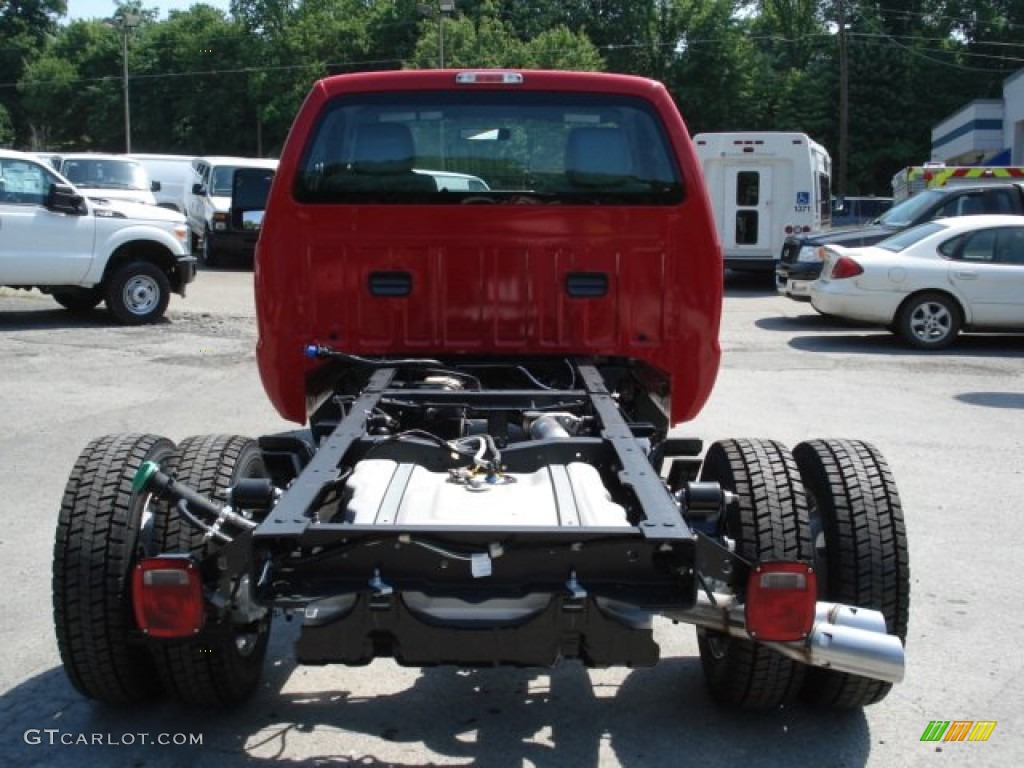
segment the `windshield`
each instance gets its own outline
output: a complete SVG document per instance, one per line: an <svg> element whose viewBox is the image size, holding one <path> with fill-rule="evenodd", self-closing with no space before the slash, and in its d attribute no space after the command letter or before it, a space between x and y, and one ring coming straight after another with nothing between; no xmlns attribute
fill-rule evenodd
<svg viewBox="0 0 1024 768"><path fill-rule="evenodd" d="M944 192L937 190L927 190L895 206L875 220L874 224L893 227L905 227L909 225L923 212L944 196Z"/></svg>
<svg viewBox="0 0 1024 768"><path fill-rule="evenodd" d="M906 230L884 240L878 243L877 247L893 252L900 252L935 233L946 229L945 225L934 222L928 222Z"/></svg>
<svg viewBox="0 0 1024 768"><path fill-rule="evenodd" d="M233 177L237 166L218 166L213 169L211 179L211 188L209 194L212 196L226 197L232 194Z"/></svg>
<svg viewBox="0 0 1024 768"><path fill-rule="evenodd" d="M108 159L90 159L68 158L63 161L61 172L71 182L79 187L95 189L150 191L151 183L143 167L138 163L130 160Z"/></svg>
<svg viewBox="0 0 1024 768"><path fill-rule="evenodd" d="M294 187L295 198L308 203L386 204L393 203L459 204L465 201L495 203L536 201L621 205L674 205L682 201L684 192L668 139L649 103L631 97L597 94L423 91L355 94L340 98L327 107L308 143Z"/></svg>

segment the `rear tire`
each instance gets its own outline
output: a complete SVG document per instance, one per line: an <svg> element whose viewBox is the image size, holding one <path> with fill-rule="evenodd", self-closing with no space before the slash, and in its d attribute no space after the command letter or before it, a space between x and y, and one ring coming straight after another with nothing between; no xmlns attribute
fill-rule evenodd
<svg viewBox="0 0 1024 768"><path fill-rule="evenodd" d="M909 565L908 546L903 514L898 492L886 461L877 449L865 442L841 440L818 440L799 444L793 451L807 494L819 576L819 599L878 610L885 616L887 631L906 641L909 610ZM891 689L892 684L851 674L810 667L800 696L814 705L847 708L866 706L882 700Z"/></svg>
<svg viewBox="0 0 1024 768"><path fill-rule="evenodd" d="M948 295L935 292L930 292L912 296L907 299L898 311L895 323L897 334L909 345L919 349L934 350L947 347L955 341L963 322L959 305Z"/></svg>
<svg viewBox="0 0 1024 768"><path fill-rule="evenodd" d="M739 500L728 509L719 534L736 541L736 554L753 563L764 560L811 561L813 556L805 500L796 465L788 449L776 442L763 440L728 440L713 443L707 453L701 474L701 480L716 481L724 488L736 494ZM730 706L755 709L776 707L794 700L803 681L805 666L763 645L705 628L698 628L698 644L708 690L717 702Z"/></svg>
<svg viewBox="0 0 1024 768"><path fill-rule="evenodd" d="M269 636L271 615L268 609L260 620L236 624L230 616L217 621L210 618L198 637L154 644L153 650L164 685L186 704L204 709L242 704L258 688ZM239 436L211 435L183 440L169 462L168 472L179 482L213 500L240 479L268 476L256 441ZM200 559L213 552L201 531L191 526L171 509L167 514L159 516L155 539L163 552L187 552Z"/></svg>
<svg viewBox="0 0 1024 768"><path fill-rule="evenodd" d="M152 516L149 496L138 497L132 490L133 478L143 461L166 462L175 448L171 441L154 435L112 435L91 441L77 459L65 488L60 509L54 549L52 583L54 618L58 648L66 674L75 688L85 696L110 704L127 705L155 698L163 691L153 660L145 645L134 637L138 631L134 619L130 593L131 573L140 555L151 553Z"/></svg>

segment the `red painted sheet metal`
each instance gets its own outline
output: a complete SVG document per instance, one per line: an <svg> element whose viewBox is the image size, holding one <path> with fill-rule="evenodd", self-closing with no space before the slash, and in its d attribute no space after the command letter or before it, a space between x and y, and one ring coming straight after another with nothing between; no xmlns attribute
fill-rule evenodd
<svg viewBox="0 0 1024 768"><path fill-rule="evenodd" d="M264 222L256 262L259 368L267 394L285 419L305 421L308 377L320 363L302 357L305 344L325 344L357 355L444 355L464 353L495 355L605 355L642 360L667 374L672 384L671 416L674 423L693 419L709 396L719 364L718 332L722 285L721 255L702 178L684 125L663 86L639 78L575 73L526 73L525 87L598 91L621 90L653 100L665 119L686 184L687 198L677 207L531 205L422 206L300 205L289 194L303 139L323 104L336 91L364 88L452 87L454 73L416 72L343 76L318 83L301 110L283 154ZM572 298L566 292L566 276L577 272L607 274L609 291L602 297ZM373 272L402 272L412 277L408 296L389 298L370 295L369 278Z"/></svg>

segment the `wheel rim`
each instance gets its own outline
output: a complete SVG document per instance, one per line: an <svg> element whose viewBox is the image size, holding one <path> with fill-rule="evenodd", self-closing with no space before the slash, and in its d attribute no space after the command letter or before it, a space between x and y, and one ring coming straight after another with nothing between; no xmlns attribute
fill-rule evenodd
<svg viewBox="0 0 1024 768"><path fill-rule="evenodd" d="M128 311L135 315L145 315L151 312L159 305L160 297L160 288L156 280L147 275L136 275L126 282L123 289L124 304Z"/></svg>
<svg viewBox="0 0 1024 768"><path fill-rule="evenodd" d="M919 305L915 308L910 317L910 329L915 338L923 342L933 342L941 341L949 335L953 322L952 314L948 308L939 302L927 302Z"/></svg>

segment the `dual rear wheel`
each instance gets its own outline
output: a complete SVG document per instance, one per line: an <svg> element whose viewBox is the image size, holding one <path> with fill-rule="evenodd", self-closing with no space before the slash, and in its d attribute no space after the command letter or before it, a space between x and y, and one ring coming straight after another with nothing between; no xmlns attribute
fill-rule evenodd
<svg viewBox="0 0 1024 768"><path fill-rule="evenodd" d="M884 614L888 632L906 641L909 601L909 561L905 526L898 493L885 459L871 444L851 440L816 440L799 444L792 452L776 442L763 440L729 440L713 443L706 454L701 480L715 481L738 497L722 520L719 535L734 541L736 554L751 562L766 560L796 560L813 564L818 577L818 599L879 610ZM847 708L863 706L882 700L891 688L891 684L851 674L806 666L755 642L707 629L698 629L698 642L709 693L718 703L745 708L770 708L802 699L811 704Z"/></svg>
<svg viewBox="0 0 1024 768"><path fill-rule="evenodd" d="M188 552L201 559L208 552L203 532L189 525L163 502L133 490L134 475L145 461L152 461L208 498L215 498L241 478L267 476L256 442L243 437L222 435L188 438L179 445L156 435L112 435L93 440L80 455L67 482L59 515L53 562L53 608L59 651L71 684L85 696L112 704L127 705L155 698L168 690L187 704L202 707L230 706L246 700L258 686L270 628L270 612L243 598L252 588L247 574L236 574L235 598L247 604L244 612L234 611L219 619L209 619L199 636L180 641L147 641L134 621L130 590L131 574L139 559L163 552Z"/></svg>

